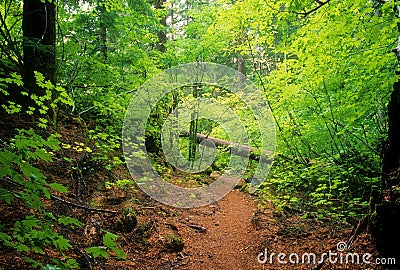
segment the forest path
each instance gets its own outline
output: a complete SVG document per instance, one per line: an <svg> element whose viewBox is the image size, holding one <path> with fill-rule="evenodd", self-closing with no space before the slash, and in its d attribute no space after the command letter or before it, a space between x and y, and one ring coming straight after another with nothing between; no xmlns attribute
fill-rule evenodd
<svg viewBox="0 0 400 270"><path fill-rule="evenodd" d="M234 190L225 197L213 205L207 206L201 208L184 211L179 221L185 224L181 229L180 234L185 245L185 252L187 257L185 269L257 269L261 266L257 261L257 255L263 241L261 231L256 230L254 224L254 214L257 208L254 198L248 194L238 190ZM207 230L203 232L189 227L190 224L199 225Z"/></svg>
<svg viewBox="0 0 400 270"><path fill-rule="evenodd" d="M222 199L210 205L196 208L178 210L175 214L168 216L157 222L158 228L148 241L155 249L146 251L146 258L141 257L139 264L142 269L202 269L206 270L219 269L262 269L262 265L257 260L257 256L263 249L265 231L256 229L255 219L257 208L255 197L235 189L229 193ZM171 239L172 234L184 244L181 251L175 240ZM160 245L166 247L160 249Z"/></svg>
<svg viewBox="0 0 400 270"><path fill-rule="evenodd" d="M151 233L146 240L146 244L140 249L136 244L134 256L130 261L133 267L123 269L145 269L170 270L174 269L189 270L219 270L230 269L239 270L262 269L315 269L317 264L282 264L278 263L277 254L284 252L288 256L292 253L302 254L306 252L312 252L319 255L330 250L335 251L337 243L347 240L351 232L351 227L340 224L334 224L313 219L302 219L299 213L290 213L286 211L278 211L271 203L267 208L262 210L257 206L256 197L236 189L214 204L198 208L184 209L178 209L159 204L146 208L146 213L139 214L139 224L149 224ZM353 251L375 253L371 243L370 235L366 232L359 236ZM353 265L326 265L323 269L374 269L352 264ZM267 248L269 257L272 253L276 254L272 262L259 263L257 257L261 253ZM127 263L120 263L126 267Z"/></svg>

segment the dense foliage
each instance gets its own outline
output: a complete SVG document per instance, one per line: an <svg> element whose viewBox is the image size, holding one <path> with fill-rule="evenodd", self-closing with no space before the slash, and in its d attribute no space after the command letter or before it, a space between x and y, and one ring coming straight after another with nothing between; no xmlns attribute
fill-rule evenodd
<svg viewBox="0 0 400 270"><path fill-rule="evenodd" d="M184 61L213 61L235 67L258 83L262 87L273 112L279 132L278 149L279 153L272 173L265 183L266 192L261 195L267 199L277 200L281 206L289 203L323 216L356 216L361 213L365 213L372 190L379 187L382 148L387 131L386 120L386 108L393 85L396 80L397 59L392 50L396 46L397 26L398 20L393 13L393 3L378 1L250 1L232 2L220 1L200 7L196 6L188 24L179 29L176 40L169 41L172 48L182 48L178 58Z"/></svg>
<svg viewBox="0 0 400 270"><path fill-rule="evenodd" d="M33 91L24 81L24 50L26 38L22 32L23 2L14 0L3 0L0 6L0 86L3 114L34 115L37 122L33 129L10 131L11 136L1 141L0 163L1 171L0 200L9 203L18 200L32 212L9 229L0 224L0 244L20 251L41 253L50 246L60 254L60 259L52 259L61 268L78 268L78 263L63 253L72 246L54 227L59 226L82 226L82 222L70 217L53 215L42 201L51 197L51 191L66 192L67 188L57 182L47 183L45 175L34 165L43 162L51 163L60 146L57 133L49 131L60 128L59 115L67 115L86 124L89 158L112 171L122 164L120 141L124 115L131 98L141 85L160 70L183 63L199 61L222 64L239 70L260 87L273 113L278 132L278 152L270 176L259 188L260 202L272 201L281 207L292 207L302 212L304 217L341 219L356 218L366 214L371 194L380 188L381 156L387 132L387 106L397 75L397 59L392 50L396 47L399 21L394 11L396 1L342 0L309 1L269 0L167 1L135 0L57 1L55 49L57 77L55 85L38 70L34 74L38 91ZM161 128L167 116L179 103L188 102L198 97L214 97L245 121L251 138L251 146L258 147L259 130L246 105L236 96L216 87L207 86L196 92L192 89L177 89L158 103L147 126L147 145L156 168L168 180L173 170L161 156ZM122 258L126 255L116 246L116 235L106 232L103 239L105 247L88 247L86 253L107 258L110 250ZM212 121L197 119L195 132L229 141L227 133ZM229 153L221 147L211 170L224 171L229 161ZM190 159L196 159L189 136L181 138L183 155ZM35 49L46 51L50 48L37 41ZM201 174L190 177L202 185ZM34 265L45 267L43 263L27 258ZM245 176L250 177L254 169L252 165ZM37 1L47 5L54 1ZM118 183L106 183L111 187Z"/></svg>

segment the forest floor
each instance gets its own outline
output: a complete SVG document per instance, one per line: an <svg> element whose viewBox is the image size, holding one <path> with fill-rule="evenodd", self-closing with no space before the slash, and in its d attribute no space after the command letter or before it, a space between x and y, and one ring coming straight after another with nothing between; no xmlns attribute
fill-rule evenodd
<svg viewBox="0 0 400 270"><path fill-rule="evenodd" d="M125 262L108 262L111 270L111 265L118 265L118 269L185 269L189 270L206 269L233 269L237 270L264 269L316 269L318 264L301 263L297 264L290 263L288 257L292 253L297 253L300 257L305 253L315 253L319 261L321 254L330 251L337 252L337 243L346 242L352 233L351 225L301 218L299 214L281 211L270 205L264 209L257 206L256 197L236 189L222 199L212 205L191 209L177 209L156 204L150 207L143 207L139 217L139 224L152 224L144 245L132 244L131 268L127 267ZM370 253L377 257L368 232L363 232L348 251L343 252L344 256L350 252L361 254ZM326 263L321 269L378 269L375 265L335 264ZM278 262L277 255L282 252L286 254L287 265ZM260 263L257 259L264 260L266 249L268 260L264 263ZM272 253L276 253L271 262L269 259Z"/></svg>
<svg viewBox="0 0 400 270"><path fill-rule="evenodd" d="M232 190L227 196L217 202L207 206L189 209L174 208L154 201L137 188L123 189L117 188L105 189L105 182L129 178L127 170L122 166L117 170L111 172L98 163L92 163L88 153L77 152L72 149L65 149L57 155L51 166L44 164L37 164L47 176L48 182L60 182L69 188L69 194L56 194L66 200L85 207L78 207L55 200L45 201L53 215L68 215L77 218L86 225L78 229L61 228L57 230L69 239L73 247L67 255L76 258L82 269L149 269L153 270L181 269L195 270L244 269L316 269L319 263L301 263L303 253L315 253L319 262L322 253L337 252L337 244L348 240L356 226L327 219L302 218L302 212L278 209L271 204L261 205L258 197L237 189ZM112 256L107 260L100 257L95 259L84 254L84 249L91 246L102 246L102 238L105 230L119 235L118 243L128 256L124 261ZM15 221L29 214L29 210L17 202L10 205L0 202L0 222L7 228L12 227ZM0 269L28 269L29 265L22 259L25 255L0 245ZM368 231L363 231L349 249L340 253L344 257L350 252L361 254L371 253L373 258L378 257ZM72 121L57 130L62 136L60 140L65 144L86 143L81 127ZM379 269L375 264L366 265L338 263L332 264L327 263L320 269ZM49 261L50 256L60 256L49 249L44 255L32 255L39 260ZM288 256L295 252L300 258L300 263L291 263ZM84 208L89 206L98 209L109 209L117 213L105 213ZM285 263L278 263L278 253L286 253ZM264 261L266 252L268 257L265 263L259 263L258 258ZM1 136L7 137L8 133Z"/></svg>
<svg viewBox="0 0 400 270"><path fill-rule="evenodd" d="M301 218L299 214L282 211L271 205L262 210L257 204L256 197L236 189L222 199L212 205L190 209L180 209L166 206L158 203L137 191L135 195L124 201L110 200L106 196L98 195L94 200L106 202L101 208L123 212L127 209L134 210L137 218L136 226L115 231L115 226L123 216L92 212L68 206L60 202L54 202L50 207L56 212L75 216L87 225L83 228L65 231L72 243L82 251L84 247L101 245L102 229L111 231L119 235L119 244L128 254L127 260L120 260L114 257L107 260L100 258L95 259L76 256L83 269L138 269L165 270L169 269L208 270L233 269L237 270L264 269L316 269L317 264L291 264L286 256L287 264L279 264L277 254L282 252L288 255L295 252L300 256L306 252L316 253L318 261L322 253L330 251L337 252L337 244L348 239L352 232L350 225ZM23 255L15 253L11 250L2 250L0 257L0 269L29 269L22 259ZM362 232L348 252L355 252L359 254L370 253L377 257L369 232ZM337 264L327 264L321 269L379 269L375 265ZM15 214L15 207L13 210L2 207L2 217L7 218L10 223L17 218L23 218ZM259 258L264 261L266 248L268 257L275 252L273 259L262 264L257 260L258 254L263 253Z"/></svg>

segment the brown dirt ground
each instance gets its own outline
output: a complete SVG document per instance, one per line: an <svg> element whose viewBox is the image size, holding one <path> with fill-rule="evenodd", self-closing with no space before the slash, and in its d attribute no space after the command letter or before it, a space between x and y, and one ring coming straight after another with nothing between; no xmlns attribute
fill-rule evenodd
<svg viewBox="0 0 400 270"><path fill-rule="evenodd" d="M156 246L164 240L167 232L166 228L170 228L172 232L183 242L184 246L182 251L175 254L167 250L163 250L155 251L144 258L140 258L138 264L144 263L146 269L258 269L259 265L256 256L258 247L257 244L262 238L262 232L256 230L253 224L253 217L255 206L253 198L235 189L224 198L218 202L212 205L194 209L183 210L179 210L180 213L176 216L166 218L163 223L161 228L154 233L149 242ZM146 261L150 262L150 265L146 265ZM155 263L158 268L153 268Z"/></svg>
<svg viewBox="0 0 400 270"><path fill-rule="evenodd" d="M255 197L238 190L233 190L223 199L212 205L199 208L182 210L162 206L146 207L144 223L150 215L149 210L153 211L154 216L151 236L147 239L145 249L136 249L130 260L132 264L131 268L121 263L120 269L210 269L244 269L314 269L318 266L314 264L278 264L276 257L273 262L262 264L257 261L258 254L264 252L266 247L271 252L289 254L293 252L300 254L307 252L313 252L319 256L329 250L336 251L336 244L341 241L346 241L352 232L346 224L333 224L304 219L299 216L279 211L271 205L265 210L261 210L256 204ZM377 255L372 245L370 236L368 232L364 232L357 239L350 251L361 254L368 252ZM321 269L379 269L375 266L341 265L331 265L327 264ZM174 250L168 236L174 234L184 245L182 250Z"/></svg>
<svg viewBox="0 0 400 270"><path fill-rule="evenodd" d="M276 210L272 206L264 210L260 210L254 201L255 197L235 189L224 198L213 205L192 209L181 209L171 208L157 203L148 198L145 204L130 205L136 209L138 224L132 232L126 233L117 233L120 237L118 243L128 254L127 260L119 260L112 256L109 260L85 258L76 253L71 255L76 257L81 264L81 269L183 269L193 270L202 269L241 269L245 270L256 269L316 269L316 264L279 264L275 258L273 263L259 264L256 256L268 248L268 254L283 252L287 254L294 252L301 254L305 252L312 252L320 254L329 250L336 251L336 244L341 241L346 241L352 231L339 224L334 225L313 220L302 219L297 216ZM65 232L80 251L87 247L93 245L101 245L101 228L112 230L112 226L119 217L96 213L87 213L57 203L53 207L64 213L73 214L87 224L83 229ZM0 269L30 269L23 261L21 254L15 254L11 249L2 249L0 254ZM377 255L373 248L369 232L363 232L358 238L350 251L361 254L367 252ZM321 269L380 269L374 265L367 266L349 265L327 265ZM16 217L10 214L6 216L11 220ZM1 209L9 213L5 207ZM109 204L108 209L114 208Z"/></svg>

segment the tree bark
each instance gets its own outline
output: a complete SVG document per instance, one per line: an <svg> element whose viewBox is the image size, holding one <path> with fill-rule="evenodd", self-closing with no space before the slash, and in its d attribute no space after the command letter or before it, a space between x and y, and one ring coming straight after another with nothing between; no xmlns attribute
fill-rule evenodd
<svg viewBox="0 0 400 270"><path fill-rule="evenodd" d="M104 60L107 60L108 56L107 49L107 12L104 6L99 1L98 5L99 15L99 22L100 20L99 27L100 27L99 32L99 38L100 46L99 44L100 51L102 55Z"/></svg>
<svg viewBox="0 0 400 270"><path fill-rule="evenodd" d="M56 11L54 3L51 1L31 0L24 0L23 7L23 19L22 23L23 39L23 76L24 86L30 93L34 93L40 95L44 94L44 89L37 86L34 71L37 71L43 74L46 79L51 81L54 85L56 82L56 54L55 50L56 30ZM30 102L25 96L23 103Z"/></svg>
<svg viewBox="0 0 400 270"><path fill-rule="evenodd" d="M396 258L397 265L400 260L400 250L399 246L400 240L400 179L399 175L400 171L400 80L394 84L388 107L388 139L383 153L382 176L382 188L380 194L371 200L378 203L370 203L370 226L375 240L376 246L382 257L389 258ZM400 24L398 25L399 37L399 44L395 51L400 62Z"/></svg>
<svg viewBox="0 0 400 270"><path fill-rule="evenodd" d="M240 145L237 143L232 142L208 136L203 134L198 133L196 134L197 138L197 141L200 142L207 139L208 140L212 141L216 146L223 146L228 147L231 151L231 153L233 149L234 154L244 157L250 156L249 157L250 159L257 160L259 159L258 149L250 146L244 145ZM190 132L186 129L181 136L189 136Z"/></svg>
<svg viewBox="0 0 400 270"><path fill-rule="evenodd" d="M158 30L157 33L158 41L156 44L156 49L161 52L166 52L166 48L165 44L167 43L167 36L164 30ZM153 4L155 9L162 9L165 7L163 7L166 0L154 0ZM164 27L168 26L167 25L166 17L165 17L160 20L160 24Z"/></svg>
<svg viewBox="0 0 400 270"><path fill-rule="evenodd" d="M400 262L400 251L399 247L400 239L400 195L399 174L400 146L399 142L400 138L400 82L396 82L388 106L389 134L387 143L384 152L382 171L382 188L380 194L373 199L378 203L370 203L370 227L372 231L377 248L383 258L396 258L396 262Z"/></svg>
<svg viewBox="0 0 400 270"><path fill-rule="evenodd" d="M399 184L399 180L400 154L400 80L394 84L394 88L388 106L388 140L386 145L384 154L383 159L382 174L382 180L383 188L390 188Z"/></svg>

